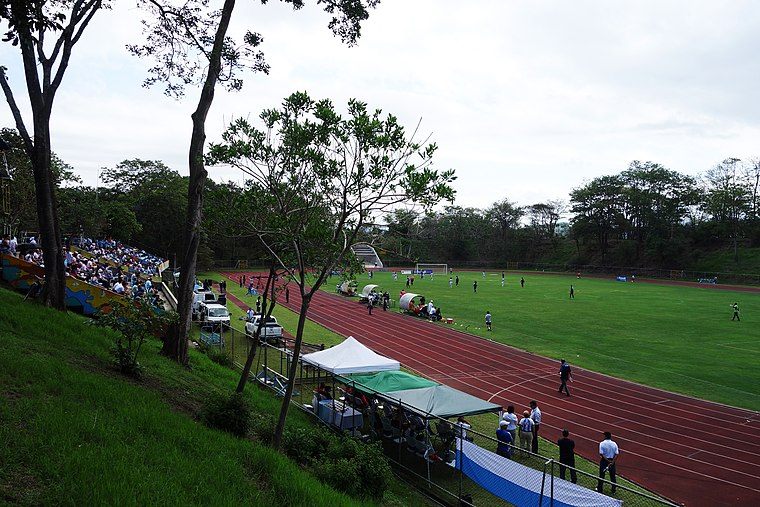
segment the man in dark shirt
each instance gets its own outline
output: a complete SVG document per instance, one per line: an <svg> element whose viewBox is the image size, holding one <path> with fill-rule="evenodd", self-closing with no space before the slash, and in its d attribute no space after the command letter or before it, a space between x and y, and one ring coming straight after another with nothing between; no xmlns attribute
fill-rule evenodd
<svg viewBox="0 0 760 507"><path fill-rule="evenodd" d="M572 484L577 482L577 476L575 468L574 449L575 445L574 440L569 438L569 432L567 429L563 429L562 434L562 438L558 439L560 470L560 478L564 480L566 475L566 468L570 467L570 476Z"/></svg>
<svg viewBox="0 0 760 507"><path fill-rule="evenodd" d="M568 381L572 381L572 377L571 368L569 364L564 360L566 359L561 359L561 366L559 370L559 374L561 378L561 384L558 391L560 394L564 390L568 397L570 396L567 384Z"/></svg>

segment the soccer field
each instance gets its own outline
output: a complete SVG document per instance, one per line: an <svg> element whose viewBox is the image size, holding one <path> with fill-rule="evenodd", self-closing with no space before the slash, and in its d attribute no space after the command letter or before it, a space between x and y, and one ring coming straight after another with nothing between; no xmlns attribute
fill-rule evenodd
<svg viewBox="0 0 760 507"><path fill-rule="evenodd" d="M416 275L414 287L407 291L423 295L441 309L443 316L453 318L458 329L549 357L565 357L574 365L652 386L732 405L760 411L760 293L719 290L712 287L678 286L643 282L625 283L609 279L513 272L506 272L505 286L501 287L501 272L465 272L455 272L460 278L459 287L449 288L449 276L437 275L432 279ZM396 299L405 285L406 275L400 275L394 282L390 272L376 272L371 280L365 275L358 277L359 290L367 283L378 284ZM733 313L730 305L737 301L741 310L741 322L731 322ZM493 314L493 332L486 332L484 322L486 310ZM571 283L575 289L575 299L569 299ZM520 276L525 277L525 287L520 286ZM477 294L473 290L473 283L478 280Z"/></svg>

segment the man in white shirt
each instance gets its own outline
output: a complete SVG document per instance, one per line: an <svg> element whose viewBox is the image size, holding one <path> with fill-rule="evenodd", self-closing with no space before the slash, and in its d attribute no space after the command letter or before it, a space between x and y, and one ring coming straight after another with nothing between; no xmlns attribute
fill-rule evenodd
<svg viewBox="0 0 760 507"><path fill-rule="evenodd" d="M538 454L538 433L540 428L542 416L540 409L539 409L535 400L531 400L530 404L531 409L530 418L534 421L533 430L532 453Z"/></svg>
<svg viewBox="0 0 760 507"><path fill-rule="evenodd" d="M510 404L507 408L507 412L503 414L503 418L508 424L506 429L512 436L513 441L513 445L517 445L517 432L518 418L514 411L514 406Z"/></svg>
<svg viewBox="0 0 760 507"><path fill-rule="evenodd" d="M617 445L611 438L611 432L604 432L604 440L600 442L599 447L600 460L599 467L599 478L597 487L597 491L603 493L603 480L606 472L609 472L612 487L611 491L614 495L616 491L616 461L619 454L619 449Z"/></svg>

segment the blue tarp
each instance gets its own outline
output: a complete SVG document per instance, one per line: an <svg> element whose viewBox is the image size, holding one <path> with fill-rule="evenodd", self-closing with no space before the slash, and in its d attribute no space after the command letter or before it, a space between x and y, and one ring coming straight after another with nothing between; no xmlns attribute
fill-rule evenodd
<svg viewBox="0 0 760 507"><path fill-rule="evenodd" d="M533 469L484 449L470 442L457 439L457 455L456 460L457 468L462 470L471 480L488 491L517 507L621 507L623 502L572 483L555 477L552 486L550 474ZM553 502L550 496L553 488ZM542 483L544 491L541 497Z"/></svg>

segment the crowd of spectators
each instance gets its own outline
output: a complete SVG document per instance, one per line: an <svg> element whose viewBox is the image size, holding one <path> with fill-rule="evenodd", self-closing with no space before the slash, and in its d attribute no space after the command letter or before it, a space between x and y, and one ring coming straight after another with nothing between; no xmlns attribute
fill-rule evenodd
<svg viewBox="0 0 760 507"><path fill-rule="evenodd" d="M140 297L146 296L152 299L157 298L157 292L152 278L160 276L160 266L164 260L143 250L125 245L114 239L94 239L80 237L75 239L77 248L73 247L70 238L65 239L65 264L67 275L119 294ZM21 256L24 260L44 267L43 254L34 237L30 238L27 244L20 248L15 238L2 239L2 251Z"/></svg>

